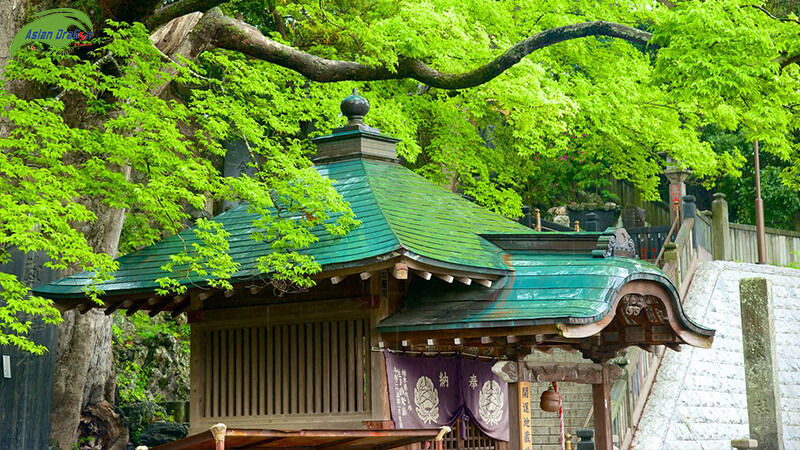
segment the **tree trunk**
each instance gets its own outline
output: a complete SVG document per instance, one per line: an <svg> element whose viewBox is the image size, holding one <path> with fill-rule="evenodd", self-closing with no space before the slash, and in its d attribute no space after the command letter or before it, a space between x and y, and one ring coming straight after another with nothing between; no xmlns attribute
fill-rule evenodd
<svg viewBox="0 0 800 450"><path fill-rule="evenodd" d="M105 314L102 309L93 309L83 315L74 309L63 314L64 322L59 326L58 351L54 380L51 421L51 438L57 442L62 449L70 449L77 442L81 420L93 422L91 429L97 430L95 437L109 444L103 448L119 447L123 448L128 442L116 442L123 439L127 441L127 432L123 431L120 418L108 414L98 415L95 411L106 410L114 404L115 376L112 351L112 316ZM109 208L99 202L84 200L84 204L98 217L93 223L78 224L77 228L84 233L94 250L116 257L125 214L123 210ZM130 169L122 169L127 179L130 175ZM105 418L95 422L100 415Z"/></svg>
<svg viewBox="0 0 800 450"><path fill-rule="evenodd" d="M57 353L52 399L50 437L64 450L72 448L87 430L91 430L101 448L124 449L128 439L128 432L122 425L120 417L113 411L115 384L112 349L112 317L105 315L101 309L93 309L84 315L74 309L63 314L64 321L59 325L57 347L49 350ZM75 225L87 238L94 250L116 257L125 211L108 208L100 202L84 199L82 201L97 217L96 222ZM55 7L52 2L27 0L7 0L1 9L5 18L0 24L0 68L4 66L10 58L9 51L11 41L24 24L24 19L38 12ZM173 29L161 35L162 43L178 47L199 18L195 14L193 22L177 21L177 30ZM32 84L16 82L10 83L4 81L3 85L9 92L22 96L37 88ZM8 124L2 123L0 127L0 136L8 132ZM131 171L122 169L129 178ZM175 48L166 48L169 54Z"/></svg>
<svg viewBox="0 0 800 450"><path fill-rule="evenodd" d="M102 310L94 309L84 315L73 309L63 315L64 322L59 325L57 347L49 350L57 353L51 412L51 439L55 440L63 450L72 449L78 440L81 421L100 436L96 441L104 448L125 448L128 438L127 430L123 428L121 419L113 410L115 385L112 350L112 318L104 314ZM89 224L78 224L77 228L83 232L96 252L103 252L116 257L125 211L108 208L100 202L83 201L89 209L96 214L98 220ZM53 7L52 1L12 0L4 3L2 10L5 20L0 22L0 67L4 67L10 57L9 52L10 45L17 31L21 29L25 17ZM36 88L19 82L9 83L4 81L3 85L9 91L19 96ZM0 124L0 134L8 132L7 124Z"/></svg>
<svg viewBox="0 0 800 450"><path fill-rule="evenodd" d="M111 348L111 317L106 315L100 310L94 309L85 314L72 310L63 314L64 322L59 326L58 351L54 380L51 420L51 436L64 450L69 449L77 442L79 425L83 411L106 400L113 404L114 384Z"/></svg>

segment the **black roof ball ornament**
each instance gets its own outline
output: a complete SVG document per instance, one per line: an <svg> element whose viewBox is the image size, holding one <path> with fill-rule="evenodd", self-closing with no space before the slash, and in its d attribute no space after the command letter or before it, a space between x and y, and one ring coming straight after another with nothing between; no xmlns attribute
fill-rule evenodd
<svg viewBox="0 0 800 450"><path fill-rule="evenodd" d="M364 124L363 119L368 112L370 107L367 99L357 94L357 89L354 88L352 94L343 99L340 105L340 110L348 119L348 126Z"/></svg>

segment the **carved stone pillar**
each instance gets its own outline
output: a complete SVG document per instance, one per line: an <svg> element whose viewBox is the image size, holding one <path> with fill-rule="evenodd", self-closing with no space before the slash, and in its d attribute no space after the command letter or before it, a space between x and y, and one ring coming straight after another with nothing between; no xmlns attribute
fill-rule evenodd
<svg viewBox="0 0 800 450"><path fill-rule="evenodd" d="M748 415L751 438L757 439L760 450L779 450L784 448L783 443L778 371L775 349L775 335L772 305L771 284L766 278L742 278L740 282L740 292L742 331L746 382Z"/></svg>

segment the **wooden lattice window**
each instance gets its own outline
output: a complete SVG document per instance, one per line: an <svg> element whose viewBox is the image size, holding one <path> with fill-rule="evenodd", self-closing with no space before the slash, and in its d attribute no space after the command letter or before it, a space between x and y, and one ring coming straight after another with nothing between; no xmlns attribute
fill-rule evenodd
<svg viewBox="0 0 800 450"><path fill-rule="evenodd" d="M367 394L369 325L365 318L347 320L306 322L265 326L239 327L203 331L204 350L203 395L205 401L202 411L204 417L267 416L284 416L363 412L368 410Z"/></svg>
<svg viewBox="0 0 800 450"><path fill-rule="evenodd" d="M459 419L454 427L452 432L447 434L444 438L442 448L448 450L501 450L505 449L502 442L494 439L485 434L471 421Z"/></svg>

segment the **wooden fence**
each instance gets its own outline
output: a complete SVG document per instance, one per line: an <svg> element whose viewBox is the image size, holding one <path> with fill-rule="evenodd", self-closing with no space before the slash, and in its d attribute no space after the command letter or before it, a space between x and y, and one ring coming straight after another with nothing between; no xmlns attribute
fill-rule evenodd
<svg viewBox="0 0 800 450"><path fill-rule="evenodd" d="M670 211L669 206L660 201L654 202L644 201L640 203L645 212L645 220L652 226L665 226L669 227L671 223L670 216ZM608 190L618 196L620 200L619 204L624 205L633 205L637 203L637 198L641 198L641 194L638 189L626 182L613 179L611 179L611 184Z"/></svg>
<svg viewBox="0 0 800 450"><path fill-rule="evenodd" d="M800 260L800 232L789 231L770 228L766 228L766 249L767 263L780 266L787 266ZM756 226L729 223L729 233L731 254L730 259L737 261L749 263L756 263L758 259L756 235Z"/></svg>
<svg viewBox="0 0 800 450"><path fill-rule="evenodd" d="M50 414L53 384L54 367L56 362L57 338L58 331L56 326L43 323L38 318L30 318L32 322L32 331L27 337L38 344L46 346L48 350L44 355L34 355L12 346L0 346L0 356L7 356L10 363L10 377L6 378L0 369L0 449L43 449L48 447L50 431ZM35 286L58 279L63 274L43 266L46 259L42 253L24 253L11 248L11 261L0 265L0 272L14 274L29 287Z"/></svg>

